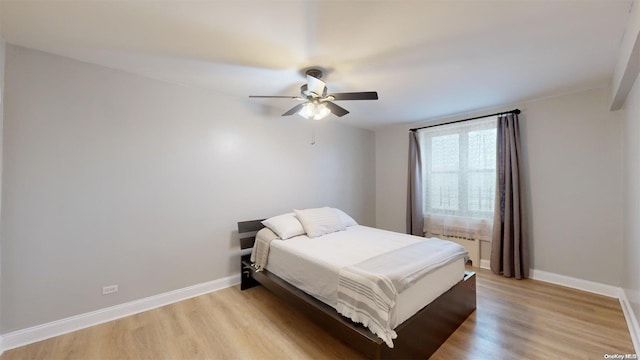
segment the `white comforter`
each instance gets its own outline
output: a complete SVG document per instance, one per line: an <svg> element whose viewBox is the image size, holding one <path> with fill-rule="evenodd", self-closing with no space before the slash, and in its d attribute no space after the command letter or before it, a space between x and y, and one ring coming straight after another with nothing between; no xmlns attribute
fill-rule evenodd
<svg viewBox="0 0 640 360"><path fill-rule="evenodd" d="M337 304L337 296L338 276L341 269L346 266L354 265L381 254L412 244L425 240L424 238L357 225L349 227L344 231L340 231L315 238L310 238L305 235L295 237L285 240L272 240L269 259L266 269L286 280L286 281L335 308ZM309 281L311 275L314 281Z"/></svg>

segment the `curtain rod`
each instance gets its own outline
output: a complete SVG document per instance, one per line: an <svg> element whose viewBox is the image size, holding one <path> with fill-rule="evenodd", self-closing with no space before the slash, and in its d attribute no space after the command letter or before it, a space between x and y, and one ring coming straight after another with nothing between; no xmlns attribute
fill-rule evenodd
<svg viewBox="0 0 640 360"><path fill-rule="evenodd" d="M416 128L412 128L408 131L416 132L415 131L427 128L444 125L452 124L467 121L478 119L495 116L509 114L519 114L522 112L518 109L502 112L486 115L469 118L465 119L448 122L440 124L432 125L425 126Z"/></svg>

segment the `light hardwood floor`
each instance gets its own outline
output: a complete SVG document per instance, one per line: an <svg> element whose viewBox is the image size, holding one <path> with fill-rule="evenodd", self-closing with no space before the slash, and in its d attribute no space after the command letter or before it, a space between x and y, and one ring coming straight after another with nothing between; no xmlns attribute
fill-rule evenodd
<svg viewBox="0 0 640 360"><path fill-rule="evenodd" d="M142 313L4 352L0 360L27 359L358 359L363 357L309 321L303 315L291 310L276 297L262 287L257 287L244 292L234 287ZM477 284L477 309L431 358L440 359L603 359L604 354L620 354L635 353L618 300L532 280L513 280L494 275L486 270L478 271Z"/></svg>

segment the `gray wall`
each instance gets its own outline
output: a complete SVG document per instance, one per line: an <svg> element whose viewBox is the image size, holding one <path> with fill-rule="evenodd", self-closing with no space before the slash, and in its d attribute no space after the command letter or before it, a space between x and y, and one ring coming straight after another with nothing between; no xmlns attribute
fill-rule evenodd
<svg viewBox="0 0 640 360"><path fill-rule="evenodd" d="M4 110L4 80L5 58L5 42L0 37L0 203L1 205L2 193L2 160L3 138ZM2 318L2 247L1 224L0 225L0 328L1 330ZM2 212L2 208L0 205L0 219Z"/></svg>
<svg viewBox="0 0 640 360"><path fill-rule="evenodd" d="M507 108L486 110L484 114L518 107L523 110L521 117L526 195L529 201L528 206L532 254L532 265L534 269L617 286L621 286L623 245L622 238L622 127L621 114L608 111L608 90L603 88L521 104ZM412 125L384 127L376 130L376 223L378 227L398 231L405 231L407 143L407 129L421 124ZM489 244L482 242L481 259L489 259ZM435 120L436 123L465 117Z"/></svg>
<svg viewBox="0 0 640 360"><path fill-rule="evenodd" d="M624 256L623 260L624 268L624 277L623 288L636 317L638 323L640 323L640 207L640 117L640 77L637 77L633 88L624 105L624 162L625 166L624 177L625 200L624 235Z"/></svg>
<svg viewBox="0 0 640 360"><path fill-rule="evenodd" d="M314 123L298 117L282 118L247 100L234 98L208 90L170 84L7 44L2 197L2 333L39 324L239 273L239 252L235 222L278 214L296 208L328 205L342 208L362 224L373 225L375 216L374 133L328 121ZM101 287L119 283L119 293L101 296ZM316 145L310 145L312 125L315 129Z"/></svg>
<svg viewBox="0 0 640 360"><path fill-rule="evenodd" d="M614 107L623 101L623 116L624 172L623 176L625 196L624 209L624 256L621 260L624 274L622 287L632 309L636 322L636 330L640 319L640 180L640 77L637 66L640 57L636 45L640 39L640 1L635 0L632 7L624 36L621 42L619 59L613 76L612 106ZM640 334L636 333L634 340L637 351L640 347Z"/></svg>

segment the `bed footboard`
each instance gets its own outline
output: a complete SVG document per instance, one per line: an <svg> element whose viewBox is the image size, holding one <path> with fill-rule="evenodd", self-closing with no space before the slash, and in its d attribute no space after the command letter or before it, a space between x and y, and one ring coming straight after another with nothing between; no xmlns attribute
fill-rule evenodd
<svg viewBox="0 0 640 360"><path fill-rule="evenodd" d="M390 348L379 338L361 325L357 324L342 316L333 308L314 298L265 270L257 273L253 268L249 268L253 279L287 302L290 306L299 310L316 323L338 338L370 359L425 359L432 355L465 320L476 309L476 273L466 273L464 279L396 328L398 338L394 340L394 349Z"/></svg>
<svg viewBox="0 0 640 360"><path fill-rule="evenodd" d="M381 359L425 359L432 355L467 318L476 308L476 274L472 272L466 272L463 280L422 309L411 318L400 325L395 329L399 337L394 340L394 348L382 347L381 352Z"/></svg>

